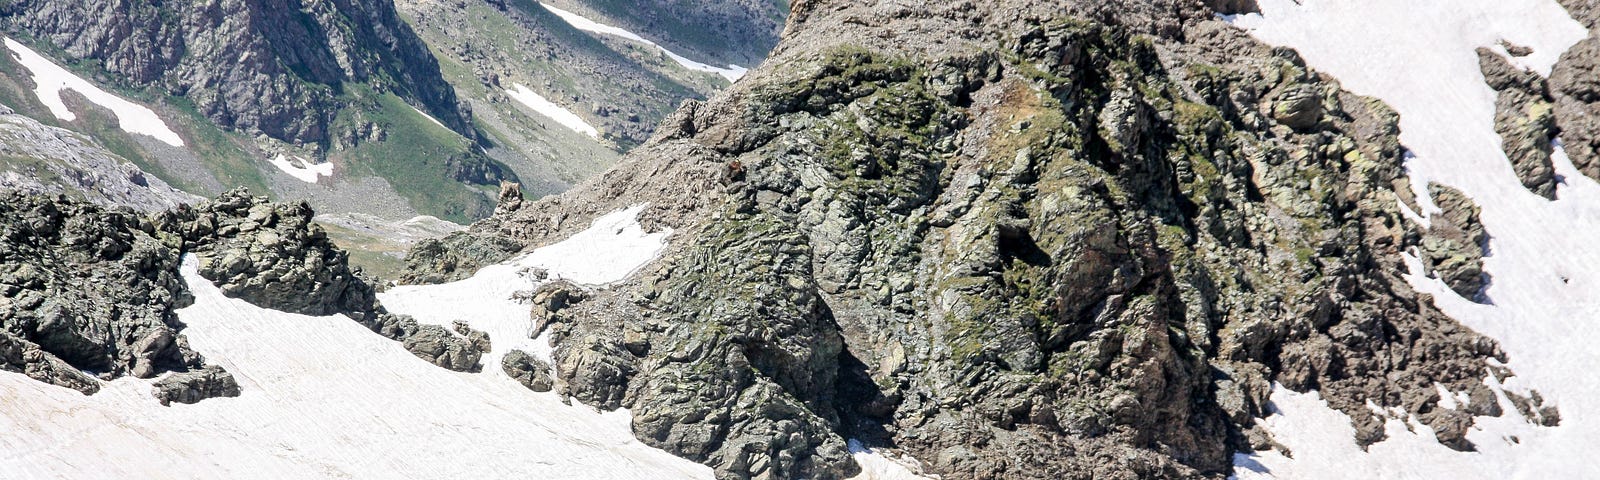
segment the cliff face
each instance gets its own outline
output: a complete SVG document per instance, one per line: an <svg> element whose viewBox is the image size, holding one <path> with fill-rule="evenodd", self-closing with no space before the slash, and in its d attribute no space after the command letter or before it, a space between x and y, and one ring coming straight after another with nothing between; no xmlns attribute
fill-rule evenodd
<svg viewBox="0 0 1600 480"><path fill-rule="evenodd" d="M329 128L342 105L341 93L347 82L368 84L379 92L391 92L412 100L453 130L472 137L468 114L461 110L449 85L440 76L437 61L398 15L389 0L343 0L304 2L297 0L224 0L201 2L165 2L21 0L0 7L6 30L33 36L60 49L72 58L95 62L130 85L187 97L203 115L223 126L292 143L319 143L330 139Z"/></svg>
<svg viewBox="0 0 1600 480"><path fill-rule="evenodd" d="M855 470L844 448L848 436L907 450L936 472L960 478L1181 478L1227 474L1234 450L1271 448L1272 440L1255 426L1273 382L1298 391L1314 390L1353 419L1362 445L1383 439L1383 419L1366 404L1398 408L1434 429L1446 446L1473 449L1463 435L1475 416L1501 413L1483 382L1485 358L1504 359L1495 344L1441 314L1403 280L1402 252L1429 241L1429 256L1459 290L1482 285L1471 201L1453 202L1444 225L1426 233L1400 213L1411 204L1394 113L1378 102L1346 93L1286 49L1269 48L1213 18L1213 8L1176 2L951 2L923 4L818 0L796 3L783 41L767 65L710 102L688 104L614 170L560 197L506 206L468 231L414 251L409 279L443 281L582 227L587 219L627 205L650 202L648 224L675 228L672 250L633 281L535 310L555 346L557 389L595 406L631 408L640 440L712 466L722 478L839 478ZM1550 424L1560 418L1535 397L1513 399L1523 415ZM1436 383L1474 398L1464 410L1439 409Z"/></svg>

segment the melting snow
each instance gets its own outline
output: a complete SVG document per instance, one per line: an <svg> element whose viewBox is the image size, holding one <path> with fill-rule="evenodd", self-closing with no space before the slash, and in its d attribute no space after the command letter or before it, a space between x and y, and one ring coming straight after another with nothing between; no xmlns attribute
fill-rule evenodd
<svg viewBox="0 0 1600 480"><path fill-rule="evenodd" d="M711 469L648 447L633 438L626 412L601 413L580 405L564 406L554 393L533 393L492 366L477 374L451 372L429 364L343 316L313 317L266 310L226 296L196 273L196 262L190 257L182 270L197 303L178 312L192 347L237 375L244 392L240 398L210 399L195 405L160 406L150 394L149 381L128 378L107 383L103 392L90 396L37 382L17 373L0 373L0 475L13 478L385 478L710 479Z"/></svg>
<svg viewBox="0 0 1600 480"><path fill-rule="evenodd" d="M552 102L521 84L514 84L514 88L505 90L508 95L539 113L579 133L598 138L599 133L597 129L573 112Z"/></svg>
<svg viewBox="0 0 1600 480"><path fill-rule="evenodd" d="M466 321L472 328L484 331L491 336L493 351L484 356L483 363L498 369L500 358L510 350L523 350L547 361L551 360L551 347L545 338L533 339L528 337L533 325L529 312L529 306L514 299L512 295L533 290L541 281L530 277L527 273L533 269L545 269L550 280L565 279L578 284L602 285L622 280L655 258L665 246L671 230L647 234L636 218L647 205L639 205L597 218L589 228L561 242L537 249L509 262L480 269L474 276L460 281L438 285L398 286L380 294L379 299L389 310L413 316L420 322L447 326L458 320Z"/></svg>
<svg viewBox="0 0 1600 480"><path fill-rule="evenodd" d="M711 73L719 75L731 82L739 80L748 72L747 68L731 64L724 68L717 67L691 60L667 49L667 48L625 29L600 23L575 13L552 6L547 3L540 3L544 8L561 18L576 29L599 34L615 36L656 48L683 67L691 70Z"/></svg>
<svg viewBox="0 0 1600 480"><path fill-rule="evenodd" d="M10 38L5 38L4 43L16 56L19 62L32 73L36 96L59 119L66 121L76 121L76 114L67 107L61 96L62 90L73 90L86 97L89 101L111 110L115 115L121 129L129 133L146 135L173 146L184 146L183 140L152 110L107 92L45 58L22 44Z"/></svg>
<svg viewBox="0 0 1600 480"><path fill-rule="evenodd" d="M320 177L331 177L333 173L333 163L327 163L315 164L301 157L294 157L293 161L283 154L279 154L268 161L273 165L292 177L305 182L316 184Z"/></svg>
<svg viewBox="0 0 1600 480"><path fill-rule="evenodd" d="M872 449L855 439L849 439L847 445L850 452L862 469L860 474L852 478L852 480L925 480L939 477L927 477L917 474L912 467L920 471L920 463L909 457L896 459L885 456L881 451Z"/></svg>
<svg viewBox="0 0 1600 480"><path fill-rule="evenodd" d="M1600 335L1594 323L1600 311L1600 255L1600 186L1576 171L1562 151L1553 156L1558 175L1565 177L1556 201L1547 201L1521 188L1493 127L1495 93L1483 81L1474 48L1497 46L1501 40L1534 48L1533 54L1515 61L1541 74L1548 74L1557 57L1588 33L1553 0L1260 0L1261 13L1227 18L1265 42L1296 48L1312 67L1336 76L1349 91L1380 98L1401 113L1401 140L1413 154L1406 165L1417 188L1430 180L1459 188L1480 205L1492 252L1484 261L1494 283L1485 291L1493 305L1478 305L1450 292L1440 281L1413 274L1407 279L1421 292L1434 294L1436 304L1450 316L1500 342L1517 377L1485 380L1493 389L1536 390L1562 410L1562 424L1553 428L1534 427L1514 415L1478 419L1479 426L1467 435L1481 450L1476 453L1455 452L1437 444L1427 427L1396 419L1386 424L1391 439L1372 446L1366 453L1355 448L1348 417L1327 407L1315 393L1297 394L1278 388L1271 397L1276 414L1262 422L1293 454L1293 459L1270 451L1237 457L1238 478L1600 478L1600 464L1592 461L1590 450L1600 445L1600 376L1600 349L1593 347ZM1419 262L1409 257L1414 273Z"/></svg>

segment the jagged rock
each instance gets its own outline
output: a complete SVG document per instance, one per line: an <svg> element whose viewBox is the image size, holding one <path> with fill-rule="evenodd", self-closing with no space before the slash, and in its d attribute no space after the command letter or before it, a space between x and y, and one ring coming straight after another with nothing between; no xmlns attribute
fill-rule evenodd
<svg viewBox="0 0 1600 480"><path fill-rule="evenodd" d="M0 370L22 373L38 381L75 390L87 395L97 393L100 387L98 382L52 354L42 351L39 346L5 332L0 332Z"/></svg>
<svg viewBox="0 0 1600 480"><path fill-rule="evenodd" d="M502 368L505 374L514 379L529 389L536 392L548 392L555 386L550 365L541 359L536 358L521 350L512 350L502 358Z"/></svg>
<svg viewBox="0 0 1600 480"><path fill-rule="evenodd" d="M154 382L153 394L160 403L165 406L173 402L188 404L193 404L205 399L223 397L238 397L241 393L240 387L232 374L216 366L207 366L199 369L185 372L172 373Z"/></svg>
<svg viewBox="0 0 1600 480"><path fill-rule="evenodd" d="M148 379L163 372L200 367L204 358L189 349L174 311L193 301L178 273L179 251L163 243L153 225L132 211L107 209L61 197L43 197L0 192L0 331L9 335L8 369L25 372L38 379L89 393L99 388L77 371L89 371L108 379L131 375Z"/></svg>
<svg viewBox="0 0 1600 480"><path fill-rule="evenodd" d="M1431 272L1446 283L1455 292L1468 299L1477 299L1489 278L1482 268L1482 260L1484 249L1487 244L1487 236L1478 218L1479 208L1465 195L1456 189L1432 183L1429 187L1430 194L1441 212L1433 217L1421 245L1422 256Z"/></svg>
<svg viewBox="0 0 1600 480"><path fill-rule="evenodd" d="M970 2L796 2L785 39L767 65L711 101L685 105L662 134L632 152L619 168L563 196L525 204L516 213L483 221L462 235L541 245L619 207L649 201L643 223L673 227L673 244L655 267L547 318L561 393L601 408L629 407L640 441L710 465L719 478L841 478L856 470L841 447L846 436L898 446L949 478L1210 478L1231 472L1233 451L1273 444L1256 425L1273 382L1298 391L1317 389L1330 405L1351 417L1362 446L1383 438L1385 418L1366 406L1396 407L1436 430L1452 448L1471 449L1463 435L1477 413L1438 409L1436 385L1481 398L1486 359L1505 359L1492 341L1456 324L1408 286L1402 253L1424 245L1424 234L1399 211L1404 177L1397 115L1379 102L1340 91L1331 79L1308 69L1293 51L1262 46L1197 2L1003 2L975 6Z"/></svg>
<svg viewBox="0 0 1600 480"><path fill-rule="evenodd" d="M557 315L563 310L583 300L588 296L582 288L564 279L551 282L543 283L533 291L530 297L530 318L535 322L529 337L536 338L543 334L550 323L557 320Z"/></svg>
<svg viewBox="0 0 1600 480"><path fill-rule="evenodd" d="M1559 0L1574 19L1589 27L1590 34L1563 53L1548 75L1548 90L1555 103L1555 120L1564 149L1576 168L1591 179L1600 179L1600 28L1600 8L1583 0Z"/></svg>
<svg viewBox="0 0 1600 480"><path fill-rule="evenodd" d="M457 232L438 239L425 239L417 243L406 256L406 269L397 281L402 284L434 284L451 282L469 277L480 268L505 260L521 249L524 245L504 237Z"/></svg>
<svg viewBox="0 0 1600 480"><path fill-rule="evenodd" d="M453 326L466 333L457 333L440 325L420 324L413 317L385 313L368 313L363 322L368 328L381 335L401 343L404 348L418 357L438 366L456 371L473 372L481 370L480 359L489 347L489 340L486 334L460 326Z"/></svg>
<svg viewBox="0 0 1600 480"><path fill-rule="evenodd" d="M314 212L304 202L275 204L262 197L254 197L241 188L225 193L211 202L165 215L161 221L162 227L182 237L186 249L199 257L201 276L213 281L228 297L241 298L261 307L309 315L325 315L370 309L374 299L373 288L348 268L347 255L330 241L320 226L313 223Z"/></svg>
<svg viewBox="0 0 1600 480"><path fill-rule="evenodd" d="M1553 149L1552 141L1557 133L1555 107L1548 93L1545 80L1536 73L1514 67L1500 55L1486 48L1480 47L1477 52L1481 69L1489 85L1498 92L1495 118L1496 130L1502 138L1503 149L1512 163L1514 169L1523 185L1532 192L1548 199L1554 199L1556 195L1556 181L1551 156Z"/></svg>

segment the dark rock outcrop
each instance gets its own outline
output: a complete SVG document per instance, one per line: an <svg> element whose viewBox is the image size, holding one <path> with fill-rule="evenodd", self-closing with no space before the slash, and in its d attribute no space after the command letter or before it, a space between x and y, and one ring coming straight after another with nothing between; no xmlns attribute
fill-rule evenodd
<svg viewBox="0 0 1600 480"><path fill-rule="evenodd" d="M1593 1L1582 0L1559 0L1575 19L1589 28L1590 36L1579 42L1563 53L1553 68L1548 80L1549 95L1553 98L1555 122L1559 129L1564 149L1577 169L1592 179L1600 179L1600 10Z"/></svg>
<svg viewBox="0 0 1600 480"><path fill-rule="evenodd" d="M200 368L204 359L189 348L174 310L188 305L193 299L178 274L179 251L159 241L156 226L131 210L112 210L59 197L38 197L9 192L0 194L0 327L5 335L0 340L4 369L24 372L38 379L92 394L99 387L79 370L109 379L128 375L148 379L165 372Z"/></svg>
<svg viewBox="0 0 1600 480"><path fill-rule="evenodd" d="M1422 257L1431 273L1442 280L1456 293L1468 299L1478 299L1490 276L1482 270L1482 258L1488 238L1478 218L1480 209L1464 194L1457 190L1438 184L1432 184L1429 188L1431 197L1442 212L1431 217L1430 224L1420 246Z"/></svg>
<svg viewBox="0 0 1600 480"><path fill-rule="evenodd" d="M1503 148L1522 184L1532 192L1548 199L1554 199L1556 195L1556 181L1551 156L1554 147L1552 142L1558 133L1554 104L1549 95L1545 80L1537 73L1516 68L1500 55L1486 48L1479 48L1477 52L1481 69L1489 86L1497 91L1495 124L1497 133L1502 137Z"/></svg>
<svg viewBox="0 0 1600 480"><path fill-rule="evenodd" d="M529 389L536 392L550 392L554 386L551 367L548 363L521 350L513 350L502 358L502 369L506 375L516 380Z"/></svg>
<svg viewBox="0 0 1600 480"><path fill-rule="evenodd" d="M1381 103L1343 91L1288 50L1260 45L1195 2L942 2L878 4L848 0L798 1L774 60L714 100L688 103L618 168L565 195L524 204L461 234L524 247L548 244L616 208L649 201L645 224L673 227L673 245L659 263L623 284L557 309L535 308L554 341L557 390L594 406L632 409L634 433L644 442L713 466L720 478L842 478L856 471L842 447L846 436L904 449L936 473L956 478L1202 478L1226 475L1234 450L1273 445L1256 424L1274 382L1297 391L1318 390L1331 406L1353 417L1361 445L1382 440L1385 417L1366 406L1394 407L1433 428L1446 445L1465 450L1473 415L1496 415L1485 359L1506 360L1493 341L1455 323L1407 285L1402 253L1424 245L1424 233L1399 210L1407 190L1396 115ZM1436 384L1483 401L1461 411L1440 408ZM1533 395L1523 416L1553 419ZM465 258L442 242L431 258Z"/></svg>
<svg viewBox="0 0 1600 480"><path fill-rule="evenodd" d="M154 382L154 396L163 405L169 405L173 402L188 404L193 404L205 399L223 397L238 397L241 393L240 387L232 374L216 366L208 366L195 370L171 374Z"/></svg>

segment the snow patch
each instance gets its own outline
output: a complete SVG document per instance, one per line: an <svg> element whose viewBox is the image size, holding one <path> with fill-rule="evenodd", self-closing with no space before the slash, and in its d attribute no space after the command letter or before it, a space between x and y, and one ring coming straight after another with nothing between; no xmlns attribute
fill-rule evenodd
<svg viewBox="0 0 1600 480"><path fill-rule="evenodd" d="M429 364L344 316L313 317L266 310L229 297L197 274L197 260L186 257L182 273L197 301L178 312L191 346L238 377L244 395L162 408L150 394L150 381L129 378L109 382L94 396L38 382L18 373L0 372L0 473L6 478L392 478L711 479L712 469L646 446L633 437L626 412L602 413L580 405L563 405L557 395L533 393L492 366L477 374L452 372Z"/></svg>
<svg viewBox="0 0 1600 480"><path fill-rule="evenodd" d="M884 455L882 451L871 449L857 439L848 439L847 444L848 449L863 471L850 480L922 480L937 479L937 476L924 476L917 473L921 470L920 462L908 456L893 458Z"/></svg>
<svg viewBox="0 0 1600 480"><path fill-rule="evenodd" d="M448 326L458 319L490 335L493 350L483 358L484 365L498 374L500 358L511 350L523 350L547 361L551 361L551 348L546 338L529 338L533 324L529 314L529 306L513 298L518 292L529 292L544 281L562 279L584 285L604 285L622 280L654 259L666 246L672 231L646 232L636 218L648 205L638 205L602 216L594 220L589 228L558 243L540 248L506 263L484 267L467 279L439 285L398 286L379 294L380 301L391 311L413 316L418 322ZM549 277L545 280L534 279L530 274L536 269L543 269Z"/></svg>
<svg viewBox="0 0 1600 480"><path fill-rule="evenodd" d="M408 105L410 108L420 115L439 127L448 129L445 125L434 117L423 111L417 107Z"/></svg>
<svg viewBox="0 0 1600 480"><path fill-rule="evenodd" d="M1533 54L1512 61L1546 76L1559 56L1588 33L1553 0L1259 0L1260 13L1225 18L1267 43L1296 48L1311 67L1336 76L1349 91L1382 99L1400 113L1401 141L1410 151L1405 164L1417 190L1431 181L1458 188L1482 207L1481 219L1491 239L1484 267L1494 278L1485 292L1493 304L1476 304L1453 293L1441 281L1423 276L1414 254L1404 259L1413 271L1406 279L1421 293L1433 294L1436 305L1450 317L1500 342L1517 377L1485 379L1508 413L1501 417L1480 417L1466 436L1480 451L1473 453L1456 452L1437 443L1428 429L1408 419L1392 419L1385 425L1391 438L1362 451L1354 446L1349 419L1326 406L1315 393L1299 394L1278 389L1271 396L1276 413L1262 422L1294 456L1261 451L1236 458L1237 478L1600 478L1600 463L1589 461L1589 451L1600 444L1600 378L1591 373L1600 368L1600 331L1593 322L1600 314L1600 258L1600 185L1577 172L1560 148L1552 158L1558 175L1565 178L1555 202L1538 197L1521 186L1494 130L1495 92L1484 83L1474 48L1498 46L1501 40L1533 48ZM1509 407L1503 390L1524 392L1533 389L1560 408L1563 418L1560 427L1535 427ZM1425 198L1418 198L1425 215L1435 210Z"/></svg>
<svg viewBox="0 0 1600 480"><path fill-rule="evenodd" d="M153 110L107 92L56 64L22 44L10 38L5 38L4 43L16 56L18 61L32 74L35 85L35 93L39 100L48 107L54 116L63 121L74 121L78 117L66 105L61 95L63 90L74 90L92 102L110 110L116 115L119 127L127 133L147 135L167 144L178 147L184 146L184 142Z"/></svg>
<svg viewBox="0 0 1600 480"><path fill-rule="evenodd" d="M309 183L317 183L320 177L331 177L333 173L333 163L316 164L297 156L292 159L283 154L279 154L268 161L273 165L285 173L299 180Z"/></svg>
<svg viewBox="0 0 1600 480"><path fill-rule="evenodd" d="M598 130L572 111L552 102L521 84L514 84L512 89L504 90L509 96L539 113L576 132L593 137L598 137Z"/></svg>
<svg viewBox="0 0 1600 480"><path fill-rule="evenodd" d="M718 67L694 61L676 53L656 43L625 29L600 23L578 14L552 6L547 3L540 3L544 8L561 18L576 29L598 34L615 36L656 48L680 65L690 70L711 73L719 75L731 82L737 81L748 73L748 69L738 65L730 64L726 68Z"/></svg>

